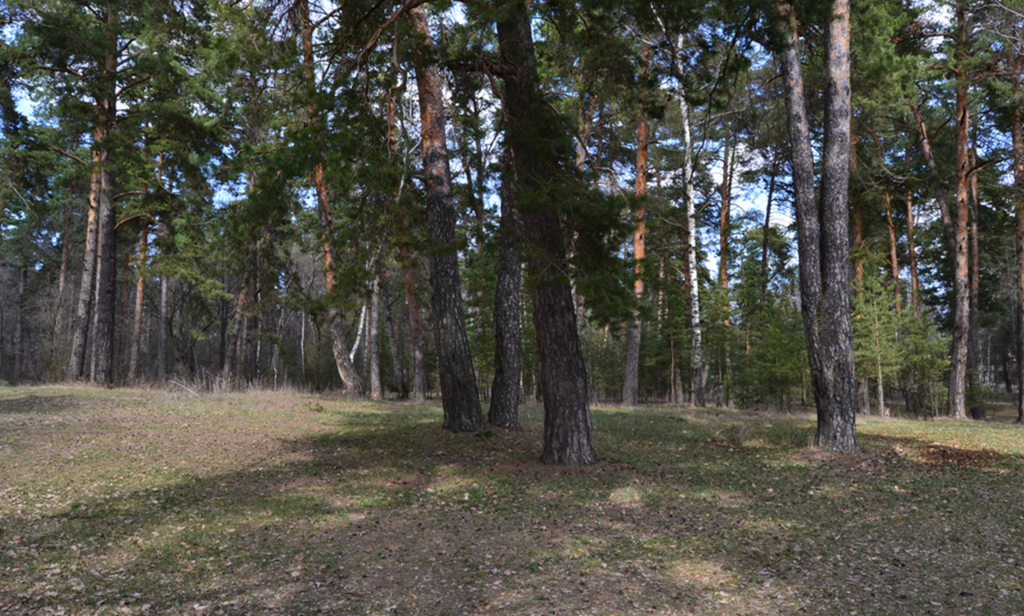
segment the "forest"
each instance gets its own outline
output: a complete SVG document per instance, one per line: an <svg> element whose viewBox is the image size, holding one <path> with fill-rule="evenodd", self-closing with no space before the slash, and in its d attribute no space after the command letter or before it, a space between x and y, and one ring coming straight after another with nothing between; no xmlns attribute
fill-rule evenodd
<svg viewBox="0 0 1024 616"><path fill-rule="evenodd" d="M785 409L817 405L820 447L853 450L855 414L985 419L988 396L1020 392L1024 383L1024 4L1018 0L653 1L555 0L448 1L184 0L0 0L0 204L0 378L10 385L86 381L113 387L152 384L190 391L293 388L373 399L443 400L445 427L456 432L519 427L517 408L527 400L544 401L544 462L575 465L597 461L591 437L591 402Z"/></svg>

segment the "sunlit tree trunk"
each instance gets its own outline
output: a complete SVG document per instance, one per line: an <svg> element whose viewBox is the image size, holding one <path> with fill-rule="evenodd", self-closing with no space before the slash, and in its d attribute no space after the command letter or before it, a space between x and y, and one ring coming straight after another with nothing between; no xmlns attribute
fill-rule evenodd
<svg viewBox="0 0 1024 616"><path fill-rule="evenodd" d="M957 84L956 97L956 209L953 217L954 261L954 291L953 334L950 369L949 394L949 416L955 419L966 419L967 362L969 347L970 317L969 260L969 235L968 230L969 208L969 153L968 146L969 124L968 94L966 81Z"/></svg>
<svg viewBox="0 0 1024 616"><path fill-rule="evenodd" d="M367 352L371 400L383 400L383 393L381 381L379 344L380 306L381 301L380 292L380 279L377 275L372 282L367 340Z"/></svg>
<svg viewBox="0 0 1024 616"><path fill-rule="evenodd" d="M328 300L327 327L337 370L347 394L361 397L364 387L362 380L349 358L347 337L344 330L342 308L337 304L340 300L337 286L337 257L333 242L334 228L330 192L325 176L324 163L318 158L314 164L311 173L316 196ZM315 90L315 60L313 42L313 29L307 0L298 0L295 6L300 24L300 36L303 55L303 74L307 95L311 98ZM316 107L311 103L306 106L307 120L312 126L319 122Z"/></svg>
<svg viewBox="0 0 1024 616"><path fill-rule="evenodd" d="M1016 279L1017 303L1017 375L1018 389L1017 406L1019 423L1024 423L1024 130L1022 130L1022 114L1020 105L1012 107L1011 137L1014 156L1014 180L1016 191L1014 206L1015 218ZM1021 80L1019 77L1014 83L1015 100L1021 100L1022 94Z"/></svg>
<svg viewBox="0 0 1024 616"><path fill-rule="evenodd" d="M169 341L168 339L170 330L169 301L169 280L165 272L161 277L161 293L159 314L158 321L158 328L157 377L162 382L166 378L169 365Z"/></svg>
<svg viewBox="0 0 1024 616"><path fill-rule="evenodd" d="M99 153L98 167L98 188L96 278L92 331L92 363L90 373L90 381L112 386L114 375L115 299L116 291L116 214L113 197L114 186L113 173L111 169L109 133L117 124L117 79L118 65L117 12L111 7L107 7L106 38L105 45L108 51L103 60L103 68L98 79L99 93L97 100L99 128L94 132L100 140L92 145Z"/></svg>
<svg viewBox="0 0 1024 616"><path fill-rule="evenodd" d="M638 300L642 300L644 288L641 260L645 258L645 236L646 230L645 211L643 201L647 193L648 151L648 128L646 98L646 93L642 93L637 122L637 140L635 194L639 205L635 213L635 222L633 242L633 251L636 262L636 279L634 292ZM639 371L642 325L638 314L629 325L627 334L625 370L622 397L622 405L627 406L637 406L639 399ZM650 46L645 43L642 54L641 77L646 78L648 71L647 66L651 53Z"/></svg>
<svg viewBox="0 0 1024 616"><path fill-rule="evenodd" d="M691 358L691 389L694 406L705 406L705 387L707 375L703 358L703 341L700 312L700 299L697 257L697 220L695 210L693 154L693 143L689 115L689 108L684 92L679 92L679 101L683 138L683 178L687 225L687 235L686 258L688 271L692 349ZM678 35L676 53L681 55L684 42L683 35Z"/></svg>
<svg viewBox="0 0 1024 616"><path fill-rule="evenodd" d="M409 10L409 18L421 42L413 55L419 100L424 181L426 187L427 221L430 233L437 245L431 254L431 303L444 415L444 427L455 432L480 430L484 424L466 330L455 241L455 211L452 197L449 164L446 141L444 98L439 70L433 55L433 45L423 6L418 6Z"/></svg>
<svg viewBox="0 0 1024 616"><path fill-rule="evenodd" d="M143 219L141 225L136 266L136 289L133 324L128 377L131 382L139 381L139 368L140 352L143 328L143 317L145 286L145 279L144 270L146 261L148 257L148 241L149 225L147 220Z"/></svg>
<svg viewBox="0 0 1024 616"><path fill-rule="evenodd" d="M818 417L815 445L831 451L852 451L856 449L855 427L856 411L852 327L848 286L849 276L848 197L850 142L849 4L847 0L834 0L826 34L826 72L827 82L822 152L820 204L815 203L815 185L809 121L805 100L795 14L790 5L778 4L787 26L787 39L782 55L791 150L800 261L801 306Z"/></svg>

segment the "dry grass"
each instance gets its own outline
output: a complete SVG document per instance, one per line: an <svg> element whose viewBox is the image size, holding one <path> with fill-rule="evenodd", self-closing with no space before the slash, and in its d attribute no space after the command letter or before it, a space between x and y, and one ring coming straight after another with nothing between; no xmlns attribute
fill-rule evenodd
<svg viewBox="0 0 1024 616"><path fill-rule="evenodd" d="M1024 614L1022 468L1024 445L1019 427L1002 422L866 421L860 427L862 454L833 456L810 450L811 418L725 411L600 409L594 412L601 464L582 470L539 465L540 409L526 408L524 432L454 435L441 430L439 408L393 403L348 402L296 394L255 393L193 396L154 391L75 388L0 389L0 614L802 614Z"/></svg>

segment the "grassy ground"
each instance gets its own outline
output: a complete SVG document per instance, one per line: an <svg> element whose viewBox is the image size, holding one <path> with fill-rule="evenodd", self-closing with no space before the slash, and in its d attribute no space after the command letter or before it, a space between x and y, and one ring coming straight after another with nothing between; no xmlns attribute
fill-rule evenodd
<svg viewBox="0 0 1024 616"><path fill-rule="evenodd" d="M441 412L434 406L341 401L304 395L260 393L184 398L158 391L69 388L0 388L0 614L642 614L1024 614L1024 472L1024 439L1004 408L990 422L863 420L859 428L861 455L825 455L810 449L811 417L684 409L594 410L600 465L577 470L539 465L541 409L527 407L524 432L456 435L440 430Z"/></svg>

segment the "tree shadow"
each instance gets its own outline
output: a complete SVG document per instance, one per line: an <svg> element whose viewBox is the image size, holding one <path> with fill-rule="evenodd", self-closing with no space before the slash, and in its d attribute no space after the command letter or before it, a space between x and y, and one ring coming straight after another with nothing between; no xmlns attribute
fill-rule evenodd
<svg viewBox="0 0 1024 616"><path fill-rule="evenodd" d="M723 423L677 413L594 412L605 460L593 467L568 469L538 463L540 433L535 425L519 432L455 435L438 428L431 409L398 416L375 412L323 416L336 427L325 433L276 440L284 461L207 476L190 475L157 489L123 491L55 506L37 516L20 515L6 523L0 560L0 611L11 613L84 612L249 614L254 613L632 613L949 613L971 607L995 613L1019 612L1021 596L1007 581L1015 574L1011 561L1022 536L1015 522L1022 505L999 497L1020 481L1020 458L985 452L982 466L963 465L951 448L911 437L866 436L862 455L826 455L797 445L806 439L806 420L770 417L771 428Z"/></svg>

